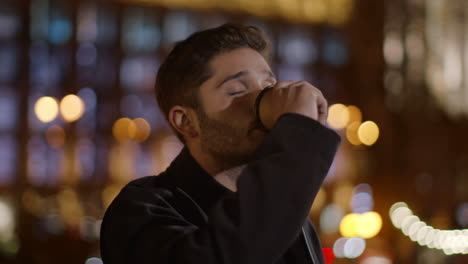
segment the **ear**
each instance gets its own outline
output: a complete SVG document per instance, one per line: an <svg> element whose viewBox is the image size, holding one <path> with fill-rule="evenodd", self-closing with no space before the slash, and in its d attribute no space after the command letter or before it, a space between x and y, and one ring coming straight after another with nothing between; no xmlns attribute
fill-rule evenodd
<svg viewBox="0 0 468 264"><path fill-rule="evenodd" d="M168 119L172 127L186 138L196 138L199 134L199 130L198 121L196 117L195 111L193 109L180 106L175 106L170 109L168 116Z"/></svg>

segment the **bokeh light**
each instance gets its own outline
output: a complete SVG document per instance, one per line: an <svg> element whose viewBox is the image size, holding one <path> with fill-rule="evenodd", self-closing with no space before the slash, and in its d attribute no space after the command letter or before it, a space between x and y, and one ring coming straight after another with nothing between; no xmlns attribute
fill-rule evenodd
<svg viewBox="0 0 468 264"><path fill-rule="evenodd" d="M401 206L397 208L396 208L393 210L391 210L391 214L390 212L392 222L395 227L400 228L402 224L404 219L408 216L412 215L412 211L407 207L405 206Z"/></svg>
<svg viewBox="0 0 468 264"><path fill-rule="evenodd" d="M343 237L354 237L358 236L367 239L371 238L377 235L380 231L382 227L382 219L380 215L376 212L365 212L367 213L360 214L352 213L345 216L342 220L340 224L340 232Z"/></svg>
<svg viewBox="0 0 468 264"><path fill-rule="evenodd" d="M376 212L368 212L360 215L356 224L356 231L358 235L359 236L363 238L368 239L373 237L377 235L380 231L382 227L382 219L380 215Z"/></svg>
<svg viewBox="0 0 468 264"><path fill-rule="evenodd" d="M333 251L336 257L339 258L343 258L345 257L344 248L345 244L348 239L349 238L344 238L342 237L338 239L334 242L333 249Z"/></svg>
<svg viewBox="0 0 468 264"><path fill-rule="evenodd" d="M371 195L365 192L359 192L361 193L354 194L351 200L351 204L352 212L355 213L364 213L368 211L371 211L373 207L373 199Z"/></svg>
<svg viewBox="0 0 468 264"><path fill-rule="evenodd" d="M353 237L348 239L345 243L344 248L344 256L347 258L356 258L360 256L364 251L366 248L366 244L365 240L359 237Z"/></svg>
<svg viewBox="0 0 468 264"><path fill-rule="evenodd" d="M113 134L116 139L121 142L124 142L128 140L134 140L138 142L142 142L146 140L150 136L151 132L151 127L148 121L142 118L137 118L132 120L128 118L120 118L114 123L113 128Z"/></svg>
<svg viewBox="0 0 468 264"><path fill-rule="evenodd" d="M15 222L15 216L13 210L13 209L10 203L3 199L0 199L0 241L7 240L14 234Z"/></svg>
<svg viewBox="0 0 468 264"><path fill-rule="evenodd" d="M70 38L72 34L72 25L70 21L64 17L58 17L51 20L49 26L49 41L55 44L63 44L67 42Z"/></svg>
<svg viewBox="0 0 468 264"><path fill-rule="evenodd" d="M349 114L349 122L347 123L351 124L352 122L356 122L361 123L362 121L362 113L360 109L356 106L352 105L348 105L350 106L347 106Z"/></svg>
<svg viewBox="0 0 468 264"><path fill-rule="evenodd" d="M58 104L56 99L52 97L46 96L39 98L36 102L34 106L34 110L37 117L41 122L47 123L52 121L57 117L59 110Z"/></svg>
<svg viewBox="0 0 468 264"><path fill-rule="evenodd" d="M363 123L359 126L358 132L358 136L360 141L364 144L368 146L372 145L376 142L379 137L379 129L376 123L372 121L367 121Z"/></svg>
<svg viewBox="0 0 468 264"><path fill-rule="evenodd" d="M342 236L347 237L354 237L358 235L357 228L358 223L359 219L359 215L357 214L352 213L350 214L345 215L341 221L340 226L340 232Z"/></svg>
<svg viewBox="0 0 468 264"><path fill-rule="evenodd" d="M431 230L427 232L426 236L425 237L421 237L418 239L418 243L421 245L427 245L429 249L430 248L434 248L433 243L436 236L439 231L440 230L435 229L431 227Z"/></svg>
<svg viewBox="0 0 468 264"><path fill-rule="evenodd" d="M112 131L114 136L118 141L123 142L130 139L131 138L129 132L129 131L134 130L136 130L134 122L131 119L127 118L120 118L114 123Z"/></svg>
<svg viewBox="0 0 468 264"><path fill-rule="evenodd" d="M419 217L418 217L414 215L409 215L404 218L402 222L401 227L402 232L406 235L409 235L409 230L412 224L413 224L420 221Z"/></svg>
<svg viewBox="0 0 468 264"><path fill-rule="evenodd" d="M412 241L417 241L417 237L418 233L423 227L427 227L427 225L422 221L418 221L414 223L410 226L408 233L409 236Z"/></svg>
<svg viewBox="0 0 468 264"><path fill-rule="evenodd" d="M422 226L417 232L414 239L411 240L416 241L421 245L425 245L431 241L427 241L430 239L429 234L433 229L433 227L429 226Z"/></svg>
<svg viewBox="0 0 468 264"><path fill-rule="evenodd" d="M305 18L309 21L313 23L319 22L324 20L327 16L329 10L326 4L326 2L318 1L303 1L303 13Z"/></svg>
<svg viewBox="0 0 468 264"><path fill-rule="evenodd" d="M145 119L141 118L137 118L133 120L134 125L133 126L129 126L129 132L128 130L129 137L139 142L142 142L146 140L150 135L151 131L151 127L150 125Z"/></svg>
<svg viewBox="0 0 468 264"><path fill-rule="evenodd" d="M372 211L374 202L373 200L372 193L372 187L368 184L363 183L358 185L354 188L353 193L351 200L351 208L353 213L364 213L370 211Z"/></svg>
<svg viewBox="0 0 468 264"><path fill-rule="evenodd" d="M358 130L361 125L361 123L359 122L353 122L347 126L346 133L346 137L349 142L354 145L361 145L362 143L359 138L358 134Z"/></svg>
<svg viewBox="0 0 468 264"><path fill-rule="evenodd" d="M85 261L85 264L103 264L103 262L100 258L94 257L90 258Z"/></svg>
<svg viewBox="0 0 468 264"><path fill-rule="evenodd" d="M389 214L392 215L396 209L401 208L408 208L408 205L404 202L397 202L395 203L391 206L389 210Z"/></svg>
<svg viewBox="0 0 468 264"><path fill-rule="evenodd" d="M81 118L85 110L85 105L82 99L76 95L71 94L66 96L61 100L60 105L60 110L61 114L64 119L65 120L69 122L73 122Z"/></svg>
<svg viewBox="0 0 468 264"><path fill-rule="evenodd" d="M328 116L327 122L329 126L335 129L341 129L345 128L349 121L349 117L350 117L348 108L345 105L341 104L334 104L329 107Z"/></svg>
<svg viewBox="0 0 468 264"><path fill-rule="evenodd" d="M435 229L419 219L419 217L413 214L411 210L408 208L406 203L400 202L393 204L389 211L391 219L395 227L400 228L402 232L412 240L422 246L426 246L429 248L435 248L443 251L443 253L447 255L458 254L468 254L468 230L441 230Z"/></svg>
<svg viewBox="0 0 468 264"><path fill-rule="evenodd" d="M330 204L325 207L322 211L322 212L320 216L320 227L323 233L333 233L338 231L340 225L340 221L341 221L344 215L344 210L339 206L335 204Z"/></svg>
<svg viewBox="0 0 468 264"><path fill-rule="evenodd" d="M13 257L18 254L20 247L20 240L16 234L12 234L12 235L8 237L1 240L0 247L1 252L5 255L11 257Z"/></svg>
<svg viewBox="0 0 468 264"><path fill-rule="evenodd" d="M354 194L363 192L367 193L372 196L373 193L371 185L370 185L366 183L361 183L357 185L354 188L353 192Z"/></svg>
<svg viewBox="0 0 468 264"><path fill-rule="evenodd" d="M364 251L366 248L366 243L364 239L359 237L345 238L344 239L343 237L336 240L333 246L333 251L336 257L339 258L356 258L360 256Z"/></svg>
<svg viewBox="0 0 468 264"><path fill-rule="evenodd" d="M335 259L335 255L334 254L333 249L329 248L322 248L322 251L324 258L326 264L331 264L333 263Z"/></svg>
<svg viewBox="0 0 468 264"><path fill-rule="evenodd" d="M399 33L395 32L388 32L385 37L383 50L384 56L386 63L392 66L398 66L402 64L404 57L404 49L402 40Z"/></svg>
<svg viewBox="0 0 468 264"><path fill-rule="evenodd" d="M362 262L359 263L363 264L392 264L391 258L390 260L389 258L382 256L371 256L363 258Z"/></svg>

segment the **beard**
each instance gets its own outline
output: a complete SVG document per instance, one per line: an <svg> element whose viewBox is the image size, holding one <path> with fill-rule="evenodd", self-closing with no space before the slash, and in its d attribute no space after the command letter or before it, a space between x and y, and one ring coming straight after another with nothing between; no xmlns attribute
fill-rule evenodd
<svg viewBox="0 0 468 264"><path fill-rule="evenodd" d="M227 169L247 163L250 159L262 141L261 138L251 135L251 129L254 123L243 122L243 124L236 125L241 120L233 120L229 121L229 118L223 118L223 121L208 117L203 109L197 109L197 113L199 120L201 145L202 151L213 157L225 169Z"/></svg>

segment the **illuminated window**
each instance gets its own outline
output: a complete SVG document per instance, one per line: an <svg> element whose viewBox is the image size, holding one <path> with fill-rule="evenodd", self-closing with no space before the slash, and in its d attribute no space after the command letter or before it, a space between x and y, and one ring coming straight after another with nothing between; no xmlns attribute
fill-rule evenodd
<svg viewBox="0 0 468 264"><path fill-rule="evenodd" d="M190 13L186 12L179 11L175 11L168 14L165 18L163 28L163 41L165 45L171 45L175 42L185 39L187 37L196 30L196 24L192 17Z"/></svg>
<svg viewBox="0 0 468 264"><path fill-rule="evenodd" d="M4 44L0 43L0 83L10 83L16 80L17 76L19 59L19 51L16 43L12 42L8 44Z"/></svg>
<svg viewBox="0 0 468 264"><path fill-rule="evenodd" d="M67 43L71 38L73 33L72 24L72 20L70 16L68 8L64 5L68 2L60 1L55 2L51 2L55 4L48 10L49 17L48 22L48 40L53 44L59 45Z"/></svg>
<svg viewBox="0 0 468 264"><path fill-rule="evenodd" d="M16 95L12 92L3 92L8 90L8 88L0 87L0 113L2 113L0 116L0 131L11 131L15 129L17 124L18 118L18 99Z"/></svg>
<svg viewBox="0 0 468 264"><path fill-rule="evenodd" d="M323 45L323 50L324 48L323 55L324 61L328 64L334 66L341 66L346 64L348 59L347 48L340 35L332 33L326 35Z"/></svg>
<svg viewBox="0 0 468 264"><path fill-rule="evenodd" d="M157 18L154 11L149 12L143 7L134 7L126 9L123 24L123 33L122 38L123 46L126 51L131 52L141 51L146 52L153 52L159 45L161 37L160 31L157 22Z"/></svg>
<svg viewBox="0 0 468 264"><path fill-rule="evenodd" d="M8 5L1 5L0 14L0 39L13 39L17 36L19 32L21 27L21 23L20 19L18 15L18 9L17 9L12 6L7 4Z"/></svg>
<svg viewBox="0 0 468 264"><path fill-rule="evenodd" d="M298 32L286 33L280 37L279 42L278 51L282 60L286 63L290 65L295 65L299 66L304 65L315 62L318 54L316 45L309 36L299 30Z"/></svg>
<svg viewBox="0 0 468 264"><path fill-rule="evenodd" d="M154 58L144 57L131 57L127 58L123 61L121 65L120 76L122 87L129 90L150 91L154 88L155 74L160 63Z"/></svg>
<svg viewBox="0 0 468 264"><path fill-rule="evenodd" d="M17 142L14 137L15 136L10 135L6 135L0 134L0 185L13 183L15 178L16 165L17 153Z"/></svg>

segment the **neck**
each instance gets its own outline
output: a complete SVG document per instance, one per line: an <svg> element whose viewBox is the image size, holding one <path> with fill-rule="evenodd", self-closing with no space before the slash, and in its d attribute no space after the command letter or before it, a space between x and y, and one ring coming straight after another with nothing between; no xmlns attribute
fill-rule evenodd
<svg viewBox="0 0 468 264"><path fill-rule="evenodd" d="M192 145L187 147L192 156L201 167L211 176L222 185L233 192L237 192L237 180L240 173L241 172L237 173L239 167L232 168L230 165L220 161L208 153L202 151L200 147L196 147Z"/></svg>
<svg viewBox="0 0 468 264"><path fill-rule="evenodd" d="M240 165L221 172L219 174L215 175L215 179L227 188L234 192L238 191L237 190L237 182L243 170L245 169L246 165Z"/></svg>

